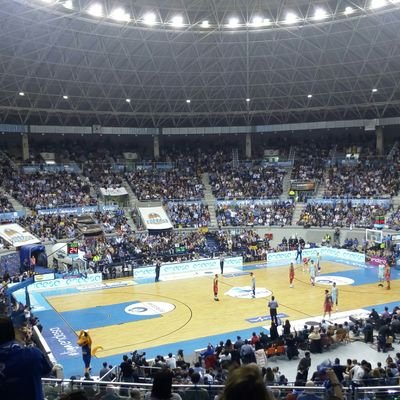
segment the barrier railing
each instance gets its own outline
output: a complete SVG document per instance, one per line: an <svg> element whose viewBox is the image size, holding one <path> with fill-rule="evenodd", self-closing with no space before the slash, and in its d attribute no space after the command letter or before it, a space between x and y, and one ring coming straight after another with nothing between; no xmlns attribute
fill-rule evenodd
<svg viewBox="0 0 400 400"><path fill-rule="evenodd" d="M84 391L89 399L98 398L99 393L113 393L117 395L128 396L133 388L143 393L151 391L152 383L144 383L120 382L115 381L111 382L107 381L74 379L54 379L44 378L42 381L45 398L50 399L56 399L63 394L67 392L79 390ZM400 399L400 386L377 386L355 387L343 387L343 394L345 399L360 400L376 400L380 399L391 400L396 400ZM298 394L303 392L310 395L314 394L322 399L328 394L326 389L323 385L319 386L296 386L289 384L285 386L267 386L277 400L285 399L289 393L294 393ZM183 394L187 391L200 390L207 391L211 400L223 390L224 386L219 384L200 385L174 384L172 388L174 393Z"/></svg>

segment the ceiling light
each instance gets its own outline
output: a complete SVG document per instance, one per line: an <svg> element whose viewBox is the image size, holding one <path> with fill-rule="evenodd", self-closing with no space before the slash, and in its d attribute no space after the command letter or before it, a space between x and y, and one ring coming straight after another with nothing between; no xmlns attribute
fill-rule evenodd
<svg viewBox="0 0 400 400"><path fill-rule="evenodd" d="M25 93L21 91L20 93L19 91L19 96L25 96Z"/></svg>
<svg viewBox="0 0 400 400"><path fill-rule="evenodd" d="M239 23L239 19L236 17L231 17L228 22L228 26L232 28L238 27Z"/></svg>
<svg viewBox="0 0 400 400"><path fill-rule="evenodd" d="M327 11L321 8L317 8L315 11L314 15L314 19L316 20L320 20L324 19L328 17Z"/></svg>
<svg viewBox="0 0 400 400"><path fill-rule="evenodd" d="M154 13L150 12L148 13L146 13L143 17L143 22L148 25L152 25L156 23L156 15Z"/></svg>
<svg viewBox="0 0 400 400"><path fill-rule="evenodd" d="M208 20L204 20L203 22L202 20L201 27L204 28L209 28L210 25Z"/></svg>
<svg viewBox="0 0 400 400"><path fill-rule="evenodd" d="M68 100L69 97L67 95L63 95L63 98L64 100Z"/></svg>
<svg viewBox="0 0 400 400"><path fill-rule="evenodd" d="M182 27L183 25L183 17L179 15L174 16L171 20L171 24L175 27Z"/></svg>
<svg viewBox="0 0 400 400"><path fill-rule="evenodd" d="M262 17L258 16L255 16L252 21L252 25L255 26L261 26L263 25L263 21L264 21Z"/></svg>
<svg viewBox="0 0 400 400"><path fill-rule="evenodd" d="M117 8L111 12L110 17L110 18L118 21L129 22L131 19L129 13L128 13L122 8Z"/></svg>
<svg viewBox="0 0 400 400"><path fill-rule="evenodd" d="M191 102L190 98L189 100L188 98L186 101L187 104L190 104Z"/></svg>
<svg viewBox="0 0 400 400"><path fill-rule="evenodd" d="M95 3L90 6L87 11L90 15L97 17L102 17L103 15L103 8L101 4L97 3Z"/></svg>
<svg viewBox="0 0 400 400"><path fill-rule="evenodd" d="M71 0L67 0L62 4L63 6L64 7L71 10L73 9L73 1Z"/></svg>
<svg viewBox="0 0 400 400"><path fill-rule="evenodd" d="M308 99L309 97L309 99L313 97L312 94L308 94L307 97Z"/></svg>
<svg viewBox="0 0 400 400"><path fill-rule="evenodd" d="M370 7L371 9L375 9L383 7L387 5L387 1L385 0L371 0Z"/></svg>
<svg viewBox="0 0 400 400"><path fill-rule="evenodd" d="M348 6L347 8L346 6L344 13L345 15L349 15L353 13L354 11L354 9L352 7Z"/></svg>
<svg viewBox="0 0 400 400"><path fill-rule="evenodd" d="M296 23L298 21L298 17L295 13L291 12L290 12L286 14L285 23L290 24Z"/></svg>
<svg viewBox="0 0 400 400"><path fill-rule="evenodd" d="M377 88L373 88L372 91L372 93L375 93L379 90Z"/></svg>
<svg viewBox="0 0 400 400"><path fill-rule="evenodd" d="M128 103L132 102L131 101L130 97L129 99L128 97L125 101Z"/></svg>
<svg viewBox="0 0 400 400"><path fill-rule="evenodd" d="M250 102L251 99L250 98L246 98L246 102Z"/></svg>

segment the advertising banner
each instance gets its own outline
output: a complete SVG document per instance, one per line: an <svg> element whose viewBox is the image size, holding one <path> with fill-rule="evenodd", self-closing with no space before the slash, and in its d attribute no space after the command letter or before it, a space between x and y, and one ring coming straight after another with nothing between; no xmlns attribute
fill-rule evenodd
<svg viewBox="0 0 400 400"><path fill-rule="evenodd" d="M215 258L213 259L207 259L203 260L191 261L180 263L168 263L162 264L161 270L162 275L177 274L189 272L208 271L215 271L220 269L219 258ZM155 275L155 266L147 267L139 268L135 269L134 274L134 279L141 278L153 278ZM224 264L225 268L236 268L241 269L243 264L242 261L242 257L233 257L231 258L225 258Z"/></svg>
<svg viewBox="0 0 400 400"><path fill-rule="evenodd" d="M387 259L383 257L375 256L367 256L367 263L374 266L378 266L382 264L385 265L387 265Z"/></svg>
<svg viewBox="0 0 400 400"><path fill-rule="evenodd" d="M73 287L77 287L83 285L93 284L98 283L102 281L102 273L96 273L94 274L88 274L85 278L84 276L65 279L44 280L44 281L35 282L29 286L29 292L33 291L48 290L64 288Z"/></svg>
<svg viewBox="0 0 400 400"><path fill-rule="evenodd" d="M173 226L163 207L160 206L156 207L140 207L139 212L141 216L146 229L149 230L159 230L172 229Z"/></svg>
<svg viewBox="0 0 400 400"><path fill-rule="evenodd" d="M18 247L29 244L33 244L40 243L40 240L33 235L20 225L14 223L10 224L0 225L0 237L13 246Z"/></svg>

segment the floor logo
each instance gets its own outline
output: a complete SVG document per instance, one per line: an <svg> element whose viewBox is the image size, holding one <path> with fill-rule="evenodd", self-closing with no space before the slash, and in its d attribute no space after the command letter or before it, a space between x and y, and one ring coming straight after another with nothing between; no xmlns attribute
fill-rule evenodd
<svg viewBox="0 0 400 400"><path fill-rule="evenodd" d="M346 277L336 276L321 276L315 278L316 283L323 285L331 285L335 282L337 286L342 285L352 285L354 282L354 280Z"/></svg>
<svg viewBox="0 0 400 400"><path fill-rule="evenodd" d="M170 312L175 309L175 305L169 303L163 302L138 302L140 303L135 303L125 307L125 312L132 315L145 315L147 316L164 314Z"/></svg>
<svg viewBox="0 0 400 400"><path fill-rule="evenodd" d="M243 287L234 287L232 288L227 292L224 294L226 295L237 298L252 298L252 290L250 286L247 286ZM272 293L271 291L265 288L256 288L255 295L256 298L264 298L269 296L273 294Z"/></svg>

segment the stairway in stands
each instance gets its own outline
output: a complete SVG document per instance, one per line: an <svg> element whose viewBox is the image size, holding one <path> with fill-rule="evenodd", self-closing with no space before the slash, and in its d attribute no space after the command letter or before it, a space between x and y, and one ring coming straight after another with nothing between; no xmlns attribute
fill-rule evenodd
<svg viewBox="0 0 400 400"><path fill-rule="evenodd" d="M213 235L207 234L206 237L206 241L208 249L214 253L218 253L219 251L219 246L217 241Z"/></svg>
<svg viewBox="0 0 400 400"><path fill-rule="evenodd" d="M215 208L215 202L216 200L212 192L210 183L209 182L209 174L207 173L203 173L202 176L202 182L204 189L204 200L205 204L207 204L210 214L210 227L216 227L218 226L216 217Z"/></svg>
<svg viewBox="0 0 400 400"><path fill-rule="evenodd" d="M307 203L299 202L295 204L295 208L293 213L292 224L292 225L296 225L300 218L301 213L305 207Z"/></svg>

